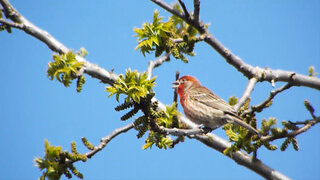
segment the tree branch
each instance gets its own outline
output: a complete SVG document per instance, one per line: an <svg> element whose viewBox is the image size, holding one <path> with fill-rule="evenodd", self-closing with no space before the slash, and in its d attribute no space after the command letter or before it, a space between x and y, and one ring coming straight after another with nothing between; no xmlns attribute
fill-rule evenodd
<svg viewBox="0 0 320 180"><path fill-rule="evenodd" d="M71 50L65 46L60 42L57 40L47 32L39 28L30 22L24 17L16 10L11 5L8 0L0 0L0 3L2 6L6 15L6 17L10 19L16 23L19 24L20 29L44 43L53 51L61 54L62 53L66 53ZM105 83L112 84L117 79L117 75L110 72L96 65L89 62L85 59L82 57L77 55L76 58L79 62L83 62L84 64L84 72L89 75L100 80Z"/></svg>
<svg viewBox="0 0 320 180"><path fill-rule="evenodd" d="M96 145L93 150L86 153L84 154L89 158L90 158L95 155L95 154L103 149L112 139L121 134L126 132L134 127L134 124L132 123L129 124L123 127L116 129L110 134L102 138L100 143L97 147ZM66 162L66 164L70 164L76 162L68 159Z"/></svg>
<svg viewBox="0 0 320 180"><path fill-rule="evenodd" d="M277 171L264 164L263 162L257 159L251 157L247 154L241 151L237 151L232 154L232 157L228 157L234 160L238 164L248 168L267 179L282 180L288 180L291 178L289 178ZM189 131L182 130L178 132L177 133L177 135L181 135L190 133L189 135L194 133L195 134L190 137L194 136L195 138L209 147L218 151L223 154L223 151L231 146L231 143L230 143L224 139L217 136L211 133L208 133L204 135L200 135L204 133L200 131L196 132L197 126L184 116L179 116L179 120L187 125L191 130ZM165 107L160 101L159 104L159 108L163 109ZM191 131L193 129L195 131ZM174 134L175 132L171 132ZM163 129L166 130L168 129Z"/></svg>
<svg viewBox="0 0 320 180"><path fill-rule="evenodd" d="M240 165L244 166L248 168L257 173L266 179L279 180L287 180L291 179L289 178L277 171L269 167L263 163L259 160L251 157L247 154L243 152L239 151L235 151L237 152L233 152L231 157L227 156L230 158ZM202 135L196 135L196 139L207 145L207 146L216 150L222 153L227 148L231 146L231 144L223 139L211 133L210 134Z"/></svg>
<svg viewBox="0 0 320 180"><path fill-rule="evenodd" d="M147 79L151 79L153 71L156 67L158 67L164 63L165 61L169 61L170 59L170 54L172 53L164 53L166 54L154 61L149 61L148 67L146 72L147 74Z"/></svg>
<svg viewBox="0 0 320 180"><path fill-rule="evenodd" d="M194 0L194 11L193 15L195 22L199 22L200 23L199 19L200 9L200 0Z"/></svg>
<svg viewBox="0 0 320 180"><path fill-rule="evenodd" d="M257 77L258 81L262 81L277 82L275 81L291 82L295 86L304 86L320 90L320 79L315 77L311 77L293 72L281 70L274 70L267 68L263 69L258 67L254 67L250 65L245 63L241 58L235 55L220 42L215 38L210 33L203 25L199 24L194 20L188 20L185 16L163 1L161 0L150 0L174 15L180 18L190 25L196 28L204 38L204 41L217 51L228 63L234 67L245 76L250 79L253 77Z"/></svg>
<svg viewBox="0 0 320 180"><path fill-rule="evenodd" d="M250 96L255 86L255 85L257 82L258 81L257 78L254 77L250 79L242 96L238 102L234 107L235 110L238 111L239 111L240 107L244 106L243 105Z"/></svg>
<svg viewBox="0 0 320 180"><path fill-rule="evenodd" d="M189 20L190 22L191 18L190 15L183 1L182 0L178 0L178 1L182 8L183 9L185 18Z"/></svg>
<svg viewBox="0 0 320 180"><path fill-rule="evenodd" d="M200 33L201 34L207 33L206 32L206 31L203 25L201 25L201 22L200 24L198 20L197 23L194 19L188 18L183 14L182 14L178 11L176 10L171 6L161 0L150 0L155 3L172 14L184 20L185 21L189 24L195 27Z"/></svg>
<svg viewBox="0 0 320 180"><path fill-rule="evenodd" d="M206 133L208 133L209 132L204 129L200 128L199 126L191 129L186 129L170 128L166 128L157 124L152 118L150 123L150 125L153 131L159 132L159 133L168 135L179 136L189 136L201 134Z"/></svg>
<svg viewBox="0 0 320 180"><path fill-rule="evenodd" d="M242 114L244 115L249 114L253 114L255 112L261 112L274 97L279 93L290 88L291 86L292 88L292 84L291 83L287 83L287 84L281 87L270 92L270 94L267 99L258 105L254 106L253 106L248 110L247 110Z"/></svg>
<svg viewBox="0 0 320 180"><path fill-rule="evenodd" d="M257 77L259 81L263 81L276 82L276 81L289 82L296 86L303 86L310 87L315 89L320 90L320 79L315 77L311 77L293 72L281 70L275 70L267 68L263 69L259 67L253 67L250 65L245 63L240 57L236 56L221 43L211 35L207 35L204 39L205 43L206 42L212 47L222 56L226 59L227 62L233 66L240 72L248 78Z"/></svg>
<svg viewBox="0 0 320 180"><path fill-rule="evenodd" d="M23 25L16 23L10 22L0 18L0 23L7 25L7 26L19 29L23 29L24 28Z"/></svg>
<svg viewBox="0 0 320 180"><path fill-rule="evenodd" d="M16 23L23 24L22 30L44 43L53 51L60 53L66 53L70 50L45 31L37 27L31 23L16 11L7 0L0 0L2 6L7 17ZM234 65L238 70L246 75L250 78L257 74L261 74L262 79L258 80L266 80L285 81L286 79L291 80L293 73L279 70L258 70L260 69L245 66L240 58L240 63L236 61L233 58L237 59L230 51L225 50L224 46L214 43L215 39L212 36L204 35L205 41L213 47L224 54L228 62ZM242 152L238 151L233 153L232 159L234 159L237 163L249 168L268 179L288 179L287 177L263 164L262 162L253 161L252 157ZM77 60L81 62L85 62L85 73L106 83L112 84L118 76L105 70L95 65L90 63L80 56L77 56ZM197 139L212 148L221 152L228 147L231 147L229 142L210 133L206 135L196 135ZM91 157L103 148L110 140L118 135L127 131L133 127L133 123L119 129L117 129L109 135L103 138L101 143L92 151L86 153L87 157ZM319 89L320 85L320 81L316 78L312 78L295 74L295 78L294 85L303 85ZM185 19L184 15L175 10L160 0L151 0L175 15L183 19ZM199 24L193 24L193 21L188 20L188 23L194 26L202 34L206 33L204 27ZM195 126L186 118L182 116L179 119L190 127ZM307 82L298 83L302 80L306 80ZM158 106L164 109L164 104ZM229 56L234 57L229 59Z"/></svg>
<svg viewBox="0 0 320 180"><path fill-rule="evenodd" d="M176 90L174 90L173 102L176 103L176 109L178 106L178 96ZM180 75L179 71L176 71L175 76L175 80L177 81L178 80Z"/></svg>
<svg viewBox="0 0 320 180"><path fill-rule="evenodd" d="M316 124L320 122L320 116L314 119L308 120L307 119L304 123L300 122L298 123L302 124L306 124L304 126L287 134L283 134L275 136L273 135L264 136L259 139L262 141L272 141L274 140L283 138L288 137L294 137L302 133L307 131L310 128Z"/></svg>

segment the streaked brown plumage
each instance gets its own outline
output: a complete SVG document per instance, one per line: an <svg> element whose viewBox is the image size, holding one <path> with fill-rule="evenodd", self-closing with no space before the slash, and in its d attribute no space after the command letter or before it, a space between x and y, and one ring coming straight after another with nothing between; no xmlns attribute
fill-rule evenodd
<svg viewBox="0 0 320 180"><path fill-rule="evenodd" d="M223 100L216 95L207 88L201 85L199 81L195 78L191 76L183 76L178 80L173 83L173 87L178 93L180 98L180 102L184 110L185 115L192 121L197 124L201 124L208 128L215 129L227 123L235 123L244 127L250 131L255 134L259 134L258 131L243 121L237 114L233 107ZM232 118L226 118L227 115Z"/></svg>

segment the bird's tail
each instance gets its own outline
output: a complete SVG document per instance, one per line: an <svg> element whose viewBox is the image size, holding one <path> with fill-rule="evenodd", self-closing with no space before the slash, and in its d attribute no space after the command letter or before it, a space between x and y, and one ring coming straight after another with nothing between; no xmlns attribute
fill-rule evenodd
<svg viewBox="0 0 320 180"><path fill-rule="evenodd" d="M232 117L232 122L241 126L245 128L250 131L250 132L259 136L260 136L260 133L254 128L239 118L237 117Z"/></svg>

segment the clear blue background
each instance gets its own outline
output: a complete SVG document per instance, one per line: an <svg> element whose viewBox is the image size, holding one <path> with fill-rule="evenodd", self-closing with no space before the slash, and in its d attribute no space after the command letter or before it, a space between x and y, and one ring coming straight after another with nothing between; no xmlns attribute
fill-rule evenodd
<svg viewBox="0 0 320 180"><path fill-rule="evenodd" d="M76 94L75 83L68 89L56 81L50 81L46 74L47 64L51 59L52 52L43 43L19 30L13 30L12 34L0 32L0 53L1 57L0 86L0 140L1 146L0 179L37 179L42 173L34 166L33 158L44 155L44 139L48 139L53 145L59 145L69 150L71 141L77 141L79 152L87 152L80 140L83 135L96 145L100 139L114 130L129 123L120 121L121 113L112 110L117 104L114 98L107 98L108 93L104 92L106 85L88 76L82 92ZM253 66L267 67L294 71L306 75L311 64L320 72L320 0L284 0L238 1L232 0L220 1L202 0L201 5L201 20L210 24L209 31L234 53ZM16 1L12 0L12 4L28 19L39 27L47 31L68 47L75 50L85 47L89 53L86 59L108 70L114 69L117 74L124 73L127 68L145 71L149 60L156 59L151 55L144 58L139 52L134 50L137 44L133 31L133 27L140 27L144 21L151 21L153 10L158 9L161 15L167 18L169 14L149 1L106 1L102 0L92 1L79 0L75 1L31 0ZM186 139L185 143L177 145L174 149L162 150L155 148L148 150L142 150L145 138L137 139L135 129L111 141L106 148L85 163L79 162L75 164L79 171L84 173L85 179L262 179L261 177L212 149L194 140ZM224 99L234 95L240 97L247 83L246 78L232 67L205 43L198 43L195 49L198 56L190 58L189 65L174 59L154 71L154 75L158 76L155 89L157 98L167 104L171 104L173 93L171 86L175 71L196 76L202 83ZM272 152L261 148L258 153L258 157L269 166L294 179L320 179L320 125L317 124L306 133L298 136L300 149L297 153L290 145L285 153L278 150ZM280 125L281 120L302 121L311 118L303 104L304 99L309 99L316 109L316 115L320 116L320 94L318 90L302 87L294 87L277 96L272 107L259 114L258 118L277 117ZM258 83L252 95L252 103L257 104L264 100L274 88L268 83ZM213 132L225 138L224 132L220 129ZM273 143L281 146L282 139ZM187 5L191 10L193 6L188 0ZM276 83L277 88L285 83Z"/></svg>

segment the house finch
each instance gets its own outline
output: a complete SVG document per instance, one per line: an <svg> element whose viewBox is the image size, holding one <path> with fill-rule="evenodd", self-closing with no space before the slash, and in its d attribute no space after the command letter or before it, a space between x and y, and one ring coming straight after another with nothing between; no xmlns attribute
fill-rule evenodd
<svg viewBox="0 0 320 180"><path fill-rule="evenodd" d="M201 85L199 81L195 78L191 76L183 76L178 80L173 83L173 87L179 95L181 104L183 108L185 115L193 122L204 126L213 130L227 123L235 123L246 128L251 132L255 134L259 135L258 131L243 121L237 114L233 107L223 100L216 95L207 88Z"/></svg>

